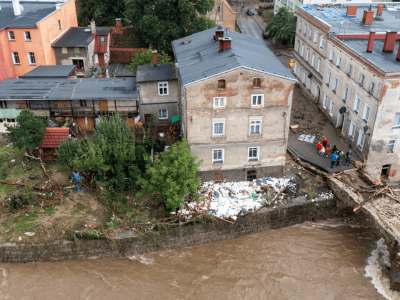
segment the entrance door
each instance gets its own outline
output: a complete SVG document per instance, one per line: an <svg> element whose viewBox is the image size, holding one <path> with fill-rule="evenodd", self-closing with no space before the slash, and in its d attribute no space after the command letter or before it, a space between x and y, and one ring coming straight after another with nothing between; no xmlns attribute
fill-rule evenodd
<svg viewBox="0 0 400 300"><path fill-rule="evenodd" d="M342 107L340 107L338 112L337 123L336 127L341 129L341 131L343 126L344 120L344 114L340 113L340 108Z"/></svg>
<svg viewBox="0 0 400 300"><path fill-rule="evenodd" d="M390 170L390 165L383 165L382 167L381 176L384 177L388 177Z"/></svg>
<svg viewBox="0 0 400 300"><path fill-rule="evenodd" d="M129 115L126 119L126 121L128 125L128 127L133 129L134 127L135 129L135 117L131 116L130 118Z"/></svg>
<svg viewBox="0 0 400 300"><path fill-rule="evenodd" d="M150 125L151 118L151 114L145 114L145 125L148 126Z"/></svg>
<svg viewBox="0 0 400 300"><path fill-rule="evenodd" d="M108 111L108 107L107 100L100 100L98 101L99 103L99 107L100 111Z"/></svg>
<svg viewBox="0 0 400 300"><path fill-rule="evenodd" d="M98 56L98 66L103 66L104 64L104 55L103 53L99 53Z"/></svg>

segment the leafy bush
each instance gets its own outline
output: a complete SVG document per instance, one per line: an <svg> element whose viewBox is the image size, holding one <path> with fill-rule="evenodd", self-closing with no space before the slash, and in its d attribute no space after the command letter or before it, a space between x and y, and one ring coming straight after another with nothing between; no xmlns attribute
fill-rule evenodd
<svg viewBox="0 0 400 300"><path fill-rule="evenodd" d="M58 161L61 165L66 165L70 166L72 165L75 158L77 157L79 148L79 143L74 141L70 139L64 140L66 141L61 142L57 151Z"/></svg>
<svg viewBox="0 0 400 300"><path fill-rule="evenodd" d="M290 13L285 6L281 6L276 15L273 16L271 20L268 24L266 28L266 32L268 32L268 38L274 39L275 41L280 42L287 45L293 46L295 37L296 23L292 22L294 15L291 11Z"/></svg>
<svg viewBox="0 0 400 300"><path fill-rule="evenodd" d="M100 233L96 230L85 230L82 232L82 236L88 239L99 239L100 235Z"/></svg>

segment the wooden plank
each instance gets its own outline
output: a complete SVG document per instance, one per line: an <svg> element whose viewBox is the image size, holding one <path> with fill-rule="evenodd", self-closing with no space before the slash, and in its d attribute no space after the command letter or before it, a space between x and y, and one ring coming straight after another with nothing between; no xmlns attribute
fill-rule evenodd
<svg viewBox="0 0 400 300"><path fill-rule="evenodd" d="M108 107L107 100L98 100L99 104L99 110L102 111L108 111Z"/></svg>

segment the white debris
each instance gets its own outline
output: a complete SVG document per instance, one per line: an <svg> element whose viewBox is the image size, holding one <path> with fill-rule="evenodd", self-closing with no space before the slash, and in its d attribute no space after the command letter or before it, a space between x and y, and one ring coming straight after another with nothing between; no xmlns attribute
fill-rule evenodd
<svg viewBox="0 0 400 300"><path fill-rule="evenodd" d="M35 235L35 233L33 232L25 232L25 235L31 236L31 237Z"/></svg>

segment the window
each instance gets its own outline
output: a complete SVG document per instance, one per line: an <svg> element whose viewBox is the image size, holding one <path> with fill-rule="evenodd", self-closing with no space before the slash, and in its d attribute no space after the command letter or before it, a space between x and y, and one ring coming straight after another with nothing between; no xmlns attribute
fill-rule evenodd
<svg viewBox="0 0 400 300"><path fill-rule="evenodd" d="M329 115L332 116L333 116L334 110L334 103L332 99L330 100Z"/></svg>
<svg viewBox="0 0 400 300"><path fill-rule="evenodd" d="M304 72L303 81L304 86L306 84L307 76L307 72Z"/></svg>
<svg viewBox="0 0 400 300"><path fill-rule="evenodd" d="M338 78L336 77L334 77L334 80L332 89L334 93L336 93L338 84Z"/></svg>
<svg viewBox="0 0 400 300"><path fill-rule="evenodd" d="M373 95L375 87L375 83L372 81L371 80L369 87L369 93Z"/></svg>
<svg viewBox="0 0 400 300"><path fill-rule="evenodd" d="M159 117L160 121L162 119L168 119L168 110L166 109L160 109L159 112Z"/></svg>
<svg viewBox="0 0 400 300"><path fill-rule="evenodd" d="M58 22L58 26L60 31L62 29L61 25L61 21L59 19Z"/></svg>
<svg viewBox="0 0 400 300"><path fill-rule="evenodd" d="M323 103L323 108L326 109L328 100L328 97L326 93L324 94Z"/></svg>
<svg viewBox="0 0 400 300"><path fill-rule="evenodd" d="M216 13L220 13L221 10L221 6L216 6Z"/></svg>
<svg viewBox="0 0 400 300"><path fill-rule="evenodd" d="M312 38L312 28L310 28L309 31L309 40L313 39Z"/></svg>
<svg viewBox="0 0 400 300"><path fill-rule="evenodd" d="M302 21L300 21L299 24L299 32L301 32L302 25Z"/></svg>
<svg viewBox="0 0 400 300"><path fill-rule="evenodd" d="M12 52L12 54L14 65L19 65L20 63L18 52Z"/></svg>
<svg viewBox="0 0 400 300"><path fill-rule="evenodd" d="M67 47L62 47L62 54L68 54L68 52Z"/></svg>
<svg viewBox="0 0 400 300"><path fill-rule="evenodd" d="M297 52L300 53L300 42L298 42L297 48Z"/></svg>
<svg viewBox="0 0 400 300"><path fill-rule="evenodd" d="M341 67L342 59L340 55L337 56L336 66L340 69Z"/></svg>
<svg viewBox="0 0 400 300"><path fill-rule="evenodd" d="M213 149L213 155L212 162L215 163L223 163L224 159L224 149Z"/></svg>
<svg viewBox="0 0 400 300"><path fill-rule="evenodd" d="M352 120L350 123L349 131L349 135L348 135L351 140L354 140L355 133L355 129L356 127L354 122Z"/></svg>
<svg viewBox="0 0 400 300"><path fill-rule="evenodd" d="M315 59L315 54L314 53L312 54L311 67L315 68L314 67Z"/></svg>
<svg viewBox="0 0 400 300"><path fill-rule="evenodd" d="M0 101L0 108L2 109L6 109L7 107L7 102L5 101Z"/></svg>
<svg viewBox="0 0 400 300"><path fill-rule="evenodd" d="M100 43L105 43L105 37L100 37Z"/></svg>
<svg viewBox="0 0 400 300"><path fill-rule="evenodd" d="M264 99L264 95L260 94L258 95L251 95L252 103L251 101L251 106L263 106Z"/></svg>
<svg viewBox="0 0 400 300"><path fill-rule="evenodd" d="M327 73L326 83L329 88L331 77L331 73L329 70Z"/></svg>
<svg viewBox="0 0 400 300"><path fill-rule="evenodd" d="M349 89L348 88L347 86L344 86L343 92L342 99L345 103L347 102L348 94Z"/></svg>
<svg viewBox="0 0 400 300"><path fill-rule="evenodd" d="M359 114L361 99L360 97L356 95L355 100L355 101L354 105L353 110L356 114L357 115Z"/></svg>
<svg viewBox="0 0 400 300"><path fill-rule="evenodd" d="M294 69L293 68L294 71L295 76L297 73L297 62L295 62Z"/></svg>
<svg viewBox="0 0 400 300"><path fill-rule="evenodd" d="M159 94L160 96L167 95L168 95L168 82L159 82L158 84L158 88Z"/></svg>
<svg viewBox="0 0 400 300"><path fill-rule="evenodd" d="M261 134L261 125L262 121L258 120L253 120L251 121L250 122L250 134Z"/></svg>
<svg viewBox="0 0 400 300"><path fill-rule="evenodd" d="M317 72L320 73L321 65L321 59L319 59L317 65Z"/></svg>
<svg viewBox="0 0 400 300"><path fill-rule="evenodd" d="M25 39L25 41L31 41L31 36L29 31L25 31L24 33Z"/></svg>
<svg viewBox="0 0 400 300"><path fill-rule="evenodd" d="M74 51L75 55L79 55L80 53L80 48L76 47L75 49L74 47Z"/></svg>
<svg viewBox="0 0 400 300"><path fill-rule="evenodd" d="M302 46L301 52L301 56L304 57L304 43Z"/></svg>
<svg viewBox="0 0 400 300"><path fill-rule="evenodd" d="M30 66L31 65L35 65L36 63L35 56L33 52L28 52L28 57Z"/></svg>
<svg viewBox="0 0 400 300"><path fill-rule="evenodd" d="M224 127L225 123L221 122L216 122L214 123L213 124L213 135L216 136L223 136L224 134Z"/></svg>
<svg viewBox="0 0 400 300"><path fill-rule="evenodd" d="M364 123L368 124L370 113L371 108L366 103L364 106L363 116L362 119Z"/></svg>
<svg viewBox="0 0 400 300"><path fill-rule="evenodd" d="M332 62L334 57L334 51L332 50L330 50L329 60Z"/></svg>
<svg viewBox="0 0 400 300"><path fill-rule="evenodd" d="M357 147L360 148L358 149L362 151L364 143L365 137L365 136L361 129L359 131L358 141L357 142Z"/></svg>
<svg viewBox="0 0 400 300"><path fill-rule="evenodd" d="M260 88L261 86L261 78L254 78L253 81L253 88Z"/></svg>
<svg viewBox="0 0 400 300"><path fill-rule="evenodd" d="M221 89L225 89L226 84L225 86L225 80L218 80L218 88Z"/></svg>
<svg viewBox="0 0 400 300"><path fill-rule="evenodd" d="M307 30L307 24L305 24L304 27L304 31L303 32L304 36L306 36Z"/></svg>
<svg viewBox="0 0 400 300"><path fill-rule="evenodd" d="M398 111L395 115L395 118L393 124L393 128L400 128L400 114Z"/></svg>
<svg viewBox="0 0 400 300"><path fill-rule="evenodd" d="M258 161L259 157L259 149L261 148L257 147L249 147L248 150L248 161Z"/></svg>
<svg viewBox="0 0 400 300"><path fill-rule="evenodd" d="M8 31L9 40L11 41L15 41L15 36L14 31Z"/></svg>
<svg viewBox="0 0 400 300"><path fill-rule="evenodd" d="M352 69L352 65L349 64L348 67L347 74L350 78L351 77Z"/></svg>
<svg viewBox="0 0 400 300"><path fill-rule="evenodd" d="M387 151L388 156L389 155L392 155L395 151L397 144L397 140L389 140Z"/></svg>
<svg viewBox="0 0 400 300"><path fill-rule="evenodd" d="M311 77L309 80L309 83L308 90L311 91L312 81Z"/></svg>
<svg viewBox="0 0 400 300"><path fill-rule="evenodd" d="M324 47L324 36L321 36L320 41L320 46L319 44L320 49L323 49Z"/></svg>
<svg viewBox="0 0 400 300"><path fill-rule="evenodd" d="M315 31L314 34L314 44L317 44L318 40L318 31Z"/></svg>
<svg viewBox="0 0 400 300"><path fill-rule="evenodd" d="M307 49L306 56L306 62L310 61L309 60L309 57L310 51L311 50Z"/></svg>
<svg viewBox="0 0 400 300"><path fill-rule="evenodd" d="M80 100L80 106L82 107L86 107L87 106L86 101L87 100Z"/></svg>
<svg viewBox="0 0 400 300"><path fill-rule="evenodd" d="M365 76L364 74L361 74L360 78L359 85L363 87L364 86Z"/></svg>
<svg viewBox="0 0 400 300"><path fill-rule="evenodd" d="M72 62L72 64L77 66L77 70L83 70L84 68L84 61L80 59L73 59Z"/></svg>
<svg viewBox="0 0 400 300"><path fill-rule="evenodd" d="M214 104L214 108L224 108L226 104L226 98L224 97L216 97L213 99Z"/></svg>

